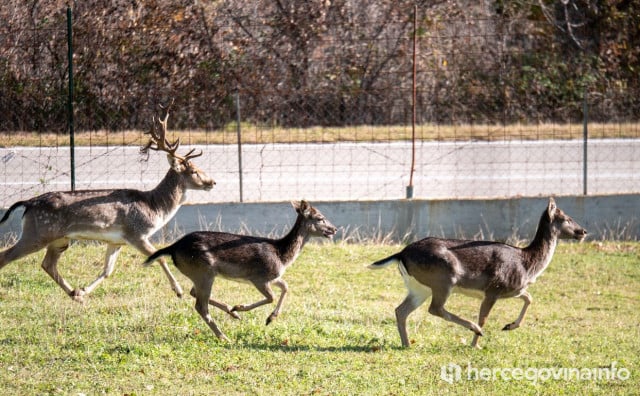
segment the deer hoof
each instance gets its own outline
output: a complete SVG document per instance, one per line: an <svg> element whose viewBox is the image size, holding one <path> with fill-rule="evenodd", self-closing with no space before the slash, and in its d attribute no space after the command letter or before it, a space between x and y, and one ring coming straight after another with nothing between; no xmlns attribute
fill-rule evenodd
<svg viewBox="0 0 640 396"><path fill-rule="evenodd" d="M502 330L505 331L509 330L513 330L519 327L514 321L514 323L506 324Z"/></svg>
<svg viewBox="0 0 640 396"><path fill-rule="evenodd" d="M221 333L222 334L217 334L217 335L219 339L220 340L224 342L231 342L230 340L225 334Z"/></svg>
<svg viewBox="0 0 640 396"><path fill-rule="evenodd" d="M242 318L240 317L233 309L229 311L228 314L234 318L234 319L238 319L238 320Z"/></svg>
<svg viewBox="0 0 640 396"><path fill-rule="evenodd" d="M271 314L267 319L266 321L266 325L269 325L277 316L277 314Z"/></svg>
<svg viewBox="0 0 640 396"><path fill-rule="evenodd" d="M82 289L75 289L71 292L70 296L73 300L80 303L84 303L84 295L86 294L84 290Z"/></svg>

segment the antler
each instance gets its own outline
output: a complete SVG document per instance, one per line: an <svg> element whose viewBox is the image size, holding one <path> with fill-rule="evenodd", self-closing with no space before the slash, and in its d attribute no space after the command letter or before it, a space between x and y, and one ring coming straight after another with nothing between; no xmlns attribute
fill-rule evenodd
<svg viewBox="0 0 640 396"><path fill-rule="evenodd" d="M200 152L196 154L192 154L195 150L196 149L192 149L185 155L184 160L186 161L190 160L190 159L198 157L202 155L203 153L201 149Z"/></svg>
<svg viewBox="0 0 640 396"><path fill-rule="evenodd" d="M150 140L146 145L142 147L140 151L146 154L149 149L157 151L164 151L176 158L183 158L175 154L180 144L180 138L176 139L173 143L169 142L166 138L167 126L167 122L169 115L169 110L174 103L173 99L170 104L166 108L161 105L160 107L167 112L163 120L159 118L157 121L160 125L161 129L159 132L156 123L156 119L153 115L151 130L145 134L150 134Z"/></svg>
<svg viewBox="0 0 640 396"><path fill-rule="evenodd" d="M176 139L173 143L169 142L166 138L167 122L169 115L169 110L175 101L172 99L171 103L166 108L161 105L160 106L166 113L164 119L159 119L157 120L161 127L161 131L157 132L156 120L155 115L152 120L153 122L150 132L145 133L150 135L150 139L148 143L139 150L144 154L147 154L149 150L164 151L166 152L175 158L182 160L186 162L193 158L200 157L203 153L201 149L199 153L193 154L196 149L192 149L183 157L175 153L179 147L180 143L180 138Z"/></svg>

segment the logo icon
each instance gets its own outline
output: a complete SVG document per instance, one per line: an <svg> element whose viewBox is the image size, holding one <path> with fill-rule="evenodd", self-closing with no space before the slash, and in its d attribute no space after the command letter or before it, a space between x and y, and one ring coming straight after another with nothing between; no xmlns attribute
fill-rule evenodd
<svg viewBox="0 0 640 396"><path fill-rule="evenodd" d="M442 380L450 384L460 381L462 376L462 367L457 364L453 363L449 363L449 364L441 366L441 371L440 376Z"/></svg>

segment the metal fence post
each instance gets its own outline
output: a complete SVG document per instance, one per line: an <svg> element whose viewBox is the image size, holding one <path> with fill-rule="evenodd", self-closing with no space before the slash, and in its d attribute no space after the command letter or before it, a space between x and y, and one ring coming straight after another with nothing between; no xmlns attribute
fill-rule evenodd
<svg viewBox="0 0 640 396"><path fill-rule="evenodd" d="M237 89L235 94L236 104L236 110L237 132L238 160L239 178L239 194L240 202L243 203L243 179L242 156L241 126L240 103L239 89Z"/></svg>
<svg viewBox="0 0 640 396"><path fill-rule="evenodd" d="M585 86L583 93L583 195L588 195L587 183L588 171L588 114L587 95L587 91Z"/></svg>
<svg viewBox="0 0 640 396"><path fill-rule="evenodd" d="M73 99L74 87L73 78L73 56L72 23L72 14L71 7L67 6L67 11L68 59L68 68L69 72L68 87L68 117L69 133L70 155L70 166L71 186L71 190L75 192L75 154L74 131L74 122Z"/></svg>
<svg viewBox="0 0 640 396"><path fill-rule="evenodd" d="M416 67L417 27L417 14L418 10L417 5L414 6L413 25L413 36L412 59L413 63L412 70L412 147L411 164L409 184L406 188L406 198L409 199L413 198L414 191L413 178L415 169L416 143L415 131L416 123Z"/></svg>

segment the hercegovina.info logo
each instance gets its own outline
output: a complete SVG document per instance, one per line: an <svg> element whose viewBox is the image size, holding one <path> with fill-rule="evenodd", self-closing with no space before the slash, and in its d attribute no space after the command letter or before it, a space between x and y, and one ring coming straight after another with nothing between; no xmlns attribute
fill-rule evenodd
<svg viewBox="0 0 640 396"><path fill-rule="evenodd" d="M631 373L626 367L618 367L618 363L614 361L608 367L586 368L550 367L529 367L525 368L515 367L475 367L468 363L464 366L453 363L441 366L441 372L440 376L442 380L450 384L462 381L529 381L535 384L547 381L625 381L630 378Z"/></svg>

